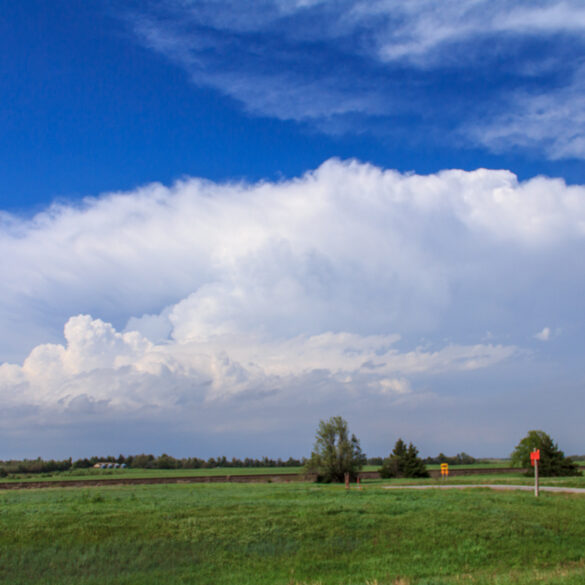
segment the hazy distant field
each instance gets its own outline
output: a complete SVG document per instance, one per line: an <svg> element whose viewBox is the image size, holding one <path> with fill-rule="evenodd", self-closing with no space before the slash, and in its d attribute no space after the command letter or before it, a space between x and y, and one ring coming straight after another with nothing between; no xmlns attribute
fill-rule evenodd
<svg viewBox="0 0 585 585"><path fill-rule="evenodd" d="M116 479L182 477L221 476L286 474L290 473L303 474L303 467L250 467L240 468L230 467L218 468L190 469L134 469L130 468L120 469L74 469L67 471L46 473L24 474L12 474L5 478L0 478L0 482L43 481L92 480L112 480ZM469 469L477 470L487 468L509 468L511 463L507 460L498 459L467 465L450 466L450 471ZM522 474L514 473L506 475L475 475L471 478L465 478L466 483L483 483L487 481L492 482L497 479L512 479L518 482L524 482ZM378 471L380 466L368 465L363 467L363 471ZM440 465L427 465L428 470L437 470ZM458 477L457 482L463 481L463 477ZM401 483L407 483L411 480L405 480Z"/></svg>
<svg viewBox="0 0 585 585"><path fill-rule="evenodd" d="M470 469L493 468L507 468L511 466L510 460L500 459L490 460L469 464L453 465L448 466L452 469ZM440 469L440 464L431 464L427 465L427 469Z"/></svg>
<svg viewBox="0 0 585 585"><path fill-rule="evenodd" d="M302 467L265 467L261 468L221 468L199 469L133 469L129 468L123 469L80 469L61 472L34 474L18 474L0 480L1 481L61 481L69 479L93 479L134 478L181 477L238 475L302 473Z"/></svg>
<svg viewBox="0 0 585 585"><path fill-rule="evenodd" d="M303 467L278 467L238 468L227 467L223 468L187 469L133 469L129 468L123 469L77 469L61 472L34 474L18 474L12 475L7 478L0 478L0 481L46 481L74 479L110 479L123 477L134 478L173 477L213 476L232 475L263 474L302 473ZM451 469L477 469L489 467L509 467L509 462L505 460L497 460L484 463L479 463L468 465L451 466ZM368 465L363 468L364 471L377 471L380 466ZM427 469L438 469L440 465L429 465Z"/></svg>
<svg viewBox="0 0 585 585"><path fill-rule="evenodd" d="M346 493L343 487L311 484L212 484L52 489L0 492L0 582L9 584L112 585L196 584L201 585L289 585L299 583L315 585L453 585L457 584L502 585L578 585L585 580L585 497L544 493L537 501L530 493L497 493L479 489L460 491L387 491L376 482Z"/></svg>

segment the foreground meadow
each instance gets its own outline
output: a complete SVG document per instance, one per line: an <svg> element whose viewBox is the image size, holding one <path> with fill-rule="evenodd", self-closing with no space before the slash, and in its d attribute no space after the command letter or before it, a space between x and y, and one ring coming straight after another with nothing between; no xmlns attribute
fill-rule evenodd
<svg viewBox="0 0 585 585"><path fill-rule="evenodd" d="M578 585L585 580L585 496L544 493L538 500L526 493L497 493L481 489L458 491L387 491L376 483L346 493L343 487L302 484L238 484L141 486L30 490L0 493L0 582L14 584L127 584L228 584L232 585L351 584L359 585L544 584Z"/></svg>

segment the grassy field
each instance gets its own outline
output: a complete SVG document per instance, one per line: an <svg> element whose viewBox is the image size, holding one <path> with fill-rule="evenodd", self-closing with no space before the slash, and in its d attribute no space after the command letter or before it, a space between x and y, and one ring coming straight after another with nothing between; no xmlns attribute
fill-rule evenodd
<svg viewBox="0 0 585 585"><path fill-rule="evenodd" d="M0 492L0 583L59 585L135 584L260 585L448 585L463 584L492 585L581 585L585 578L585 497L545 493L537 500L529 493L497 493L481 489L458 491L387 491L377 481L346 493L343 487L311 484L211 484L53 489Z"/></svg>
<svg viewBox="0 0 585 585"><path fill-rule="evenodd" d="M510 460L500 459L495 460L487 460L480 462L470 464L454 465L448 466L453 469L471 469L494 468L508 468L512 466ZM428 464L426 468L430 470L435 469L440 469L440 464Z"/></svg>
<svg viewBox="0 0 585 585"><path fill-rule="evenodd" d="M303 467L275 467L247 468L219 467L217 468L193 469L134 469L130 468L120 469L75 469L59 472L27 474L23 473L17 474L11 474L5 478L0 478L0 482L23 481L62 481L80 479L96 480L94 479L137 478L180 477L215 476L261 474L303 473ZM509 461L498 460L493 462L478 463L470 465L451 466L451 470L458 469L479 469L489 467L509 467ZM381 466L371 465L365 465L363 471L378 471ZM440 465L429 465L427 469L439 469Z"/></svg>
<svg viewBox="0 0 585 585"><path fill-rule="evenodd" d="M7 477L0 478L0 482L29 481L62 481L80 479L86 479L91 480L125 478L187 477L262 474L303 473L303 467L271 467L247 468L219 467L217 468L193 469L133 469L129 468L121 469L72 469L68 471L46 473L24 474L11 474ZM486 460L476 464L450 466L450 471L468 469L499 468L510 468L510 460L496 459L498 460ZM378 471L381 466L373 465L365 465L362 471ZM440 469L440 465L427 465L428 470ZM585 469L585 462L578 462L583 469Z"/></svg>
<svg viewBox="0 0 585 585"><path fill-rule="evenodd" d="M92 480L97 479L134 478L183 477L212 476L277 474L290 473L302 473L302 467L276 467L268 468L221 468L199 469L133 469L129 468L121 469L75 469L67 471L48 473L26 474L12 474L6 478L2 478L0 481L62 481L80 479Z"/></svg>
<svg viewBox="0 0 585 585"><path fill-rule="evenodd" d="M25 473L11 474L7 477L0 478L0 482L29 481L62 481L80 479L97 480L101 479L132 478L188 477L212 476L259 475L272 474L303 473L303 467L244 467L240 468L232 467L216 468L190 469L135 469L131 468L105 469L74 469L66 471L59 471L48 473ZM378 471L381 466L365 465L363 471Z"/></svg>
<svg viewBox="0 0 585 585"><path fill-rule="evenodd" d="M129 468L121 469L74 469L67 471L47 473L23 474L12 474L4 478L0 478L0 483L22 482L82 480L92 480L141 479L173 477L230 476L247 475L296 474L303 474L303 467L295 467L226 468L218 468L196 469L133 469ZM515 473L510 474L500 473L495 476L491 474L482 475L478 474L471 477L459 476L450 478L460 483L463 481L467 483L488 483L503 480L518 483L528 483L532 480L524 478L521 474ZM485 468L509 468L509 462L500 460L493 463L481 463L470 465L449 466L451 471L471 469L478 470ZM364 466L363 471L379 471L379 466L370 465ZM573 487L582 486L577 478ZM434 469L439 467L431 465L427 469ZM408 479L401 483L409 483ZM553 480L549 485L555 485Z"/></svg>
<svg viewBox="0 0 585 585"><path fill-rule="evenodd" d="M488 474L484 475L476 474L469 476L456 476L445 479L437 478L419 479L415 480L406 478L387 480L380 479L372 480L368 480L364 483L368 485L383 485L387 484L404 486L416 484L421 484L436 485L440 484L449 485L466 485L489 484L524 485L534 485L534 478L525 476L524 474L516 472L517 473ZM585 476L579 476L575 477L541 477L539 482L541 486L558 486L581 488L585 488Z"/></svg>

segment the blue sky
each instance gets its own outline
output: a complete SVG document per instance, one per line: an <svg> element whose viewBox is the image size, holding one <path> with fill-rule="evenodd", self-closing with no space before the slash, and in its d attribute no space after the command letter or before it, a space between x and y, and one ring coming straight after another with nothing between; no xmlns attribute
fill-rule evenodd
<svg viewBox="0 0 585 585"><path fill-rule="evenodd" d="M481 456L508 454L527 430L542 427L569 453L585 453L578 415L583 403L583 352L585 197L584 7L576 1L391 1L264 0L252 3L219 0L142 2L2 2L0 85L0 255L4 274L0 318L1 457L152 451L179 455L298 456L309 453L318 419L341 413L370 455L386 453L400 435L427 453L465 451Z"/></svg>

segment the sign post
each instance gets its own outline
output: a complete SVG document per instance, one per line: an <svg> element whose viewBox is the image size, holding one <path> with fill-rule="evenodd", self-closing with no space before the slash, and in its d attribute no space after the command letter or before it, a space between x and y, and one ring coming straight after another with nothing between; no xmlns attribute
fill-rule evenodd
<svg viewBox="0 0 585 585"><path fill-rule="evenodd" d="M535 486L534 491L535 497L539 497L539 482L538 463L540 459L540 449L534 449L530 454L531 461L531 465L535 468Z"/></svg>
<svg viewBox="0 0 585 585"><path fill-rule="evenodd" d="M449 473L448 464L446 463L441 463L441 476L444 480L447 476L448 478Z"/></svg>

